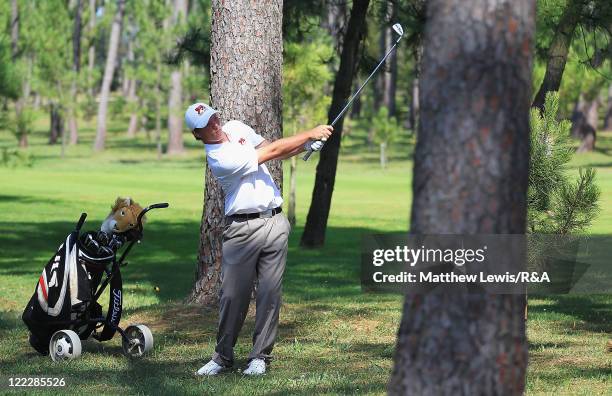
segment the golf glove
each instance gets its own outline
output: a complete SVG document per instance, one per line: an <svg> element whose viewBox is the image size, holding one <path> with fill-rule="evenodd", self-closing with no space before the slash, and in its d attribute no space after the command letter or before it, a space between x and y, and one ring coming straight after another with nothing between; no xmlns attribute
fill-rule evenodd
<svg viewBox="0 0 612 396"><path fill-rule="evenodd" d="M315 152L320 151L324 144L324 142L320 140L315 140L317 141L308 141L305 145L305 150L307 151L311 151Z"/></svg>

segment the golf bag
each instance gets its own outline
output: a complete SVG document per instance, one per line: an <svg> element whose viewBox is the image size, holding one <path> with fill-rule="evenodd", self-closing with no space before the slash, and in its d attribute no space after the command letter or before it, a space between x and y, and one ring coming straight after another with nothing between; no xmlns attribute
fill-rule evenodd
<svg viewBox="0 0 612 396"><path fill-rule="evenodd" d="M122 281L120 267L127 264L125 260L135 243L140 242L143 237L143 220L145 213L153 209L169 207L168 203L159 203L148 206L138 214L134 228L120 233L99 231L79 233L87 215L83 212L74 231L68 235L57 251L43 269L34 292L23 313L22 319L30 331L30 345L41 354L48 354L54 361L78 358L81 354L81 341L92 337L100 342L110 340L117 332L121 335L123 351L126 355L133 357L141 357L153 348L153 337L149 328L142 324L135 324L123 329L119 326L122 312ZM97 301L109 286L109 302L105 317L102 306ZM116 253L125 245L119 260Z"/></svg>
<svg viewBox="0 0 612 396"><path fill-rule="evenodd" d="M67 236L65 241L44 268L36 286L35 291L24 311L22 318L30 331L30 345L41 354L48 354L49 344L52 334L61 329L71 329L83 340L87 339L97 327L97 323L89 319L102 317L102 308L94 297L104 271L111 271L115 269L115 250L107 247L95 249L88 249L95 240L95 233L85 233L80 241L78 229ZM119 324L122 308L122 284L121 275L118 270L109 282L110 292L109 310L102 331L95 336L101 342L112 338Z"/></svg>

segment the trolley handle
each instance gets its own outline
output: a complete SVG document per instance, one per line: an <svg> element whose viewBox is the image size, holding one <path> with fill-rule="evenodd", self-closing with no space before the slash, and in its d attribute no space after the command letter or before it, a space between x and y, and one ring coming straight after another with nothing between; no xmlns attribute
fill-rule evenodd
<svg viewBox="0 0 612 396"><path fill-rule="evenodd" d="M168 208L170 204L166 203L157 203L148 206L140 213L137 219L138 229L142 231L142 219L145 214L149 211L155 209L164 208Z"/></svg>

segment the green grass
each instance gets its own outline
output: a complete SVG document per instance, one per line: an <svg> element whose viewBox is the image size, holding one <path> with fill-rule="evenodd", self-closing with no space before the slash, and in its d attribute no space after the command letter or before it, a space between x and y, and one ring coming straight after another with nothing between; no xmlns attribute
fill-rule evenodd
<svg viewBox="0 0 612 396"><path fill-rule="evenodd" d="M409 154L412 138L401 139L390 152L393 160L384 172L378 167L376 151L365 150L363 136L347 136L338 171L325 248L317 250L301 250L298 245L312 190L316 161L299 162L297 211L298 223L291 236L278 341L271 370L264 378L245 378L237 371L211 379L196 378L191 374L207 360L214 348L216 311L200 306L186 306L181 302L190 289L194 275L203 197L203 148L189 141L185 156L157 160L153 145L143 135L132 141L125 139L123 125L112 125L107 152L92 155L93 124L82 124L82 143L68 149L66 158L60 158L60 146L47 146L44 131L46 126L42 120L31 138L34 167L0 168L0 374L66 376L69 386L66 392L82 394L331 394L383 394L392 366L395 337L401 314L400 296L362 294L359 286L360 236L365 233L403 231L408 229L411 187L411 165ZM122 357L118 337L107 343L85 342L82 359L57 365L31 351L20 316L42 267L84 210L89 213L86 229L98 228L116 195L129 195L144 204L168 200L171 208L150 213L144 241L134 249L129 265L124 269L125 313L122 323L144 322L152 327L157 342L151 355L139 361ZM530 300L528 394L610 394L612 368L611 355L603 350L612 330L612 299L608 296L558 296ZM590 232L601 234L612 232L612 134L598 136L599 151L577 157L573 164L596 166L602 193L602 211ZM249 351L253 319L251 311L236 350L238 368L244 365ZM0 147L14 147L14 138L4 131L0 132Z"/></svg>

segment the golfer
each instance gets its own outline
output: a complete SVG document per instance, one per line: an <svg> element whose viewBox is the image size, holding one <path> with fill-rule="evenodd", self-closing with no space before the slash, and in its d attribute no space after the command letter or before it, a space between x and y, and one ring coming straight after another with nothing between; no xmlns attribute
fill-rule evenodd
<svg viewBox="0 0 612 396"><path fill-rule="evenodd" d="M285 159L307 150L318 151L326 139L331 135L333 128L325 125L288 137L269 142L244 123L234 120L222 125L216 110L203 103L195 103L188 108L185 114L185 121L195 138L205 144L208 165L221 186L225 195L225 226L223 234L219 323L216 348L211 360L197 371L196 375L216 375L233 365L233 350L248 310L254 279L258 279L255 328L253 338L253 348L248 358L249 364L243 373L249 375L260 375L265 373L277 334L282 289L281 285L286 260L290 225L285 216L281 214L283 199L264 162L276 159Z"/></svg>

